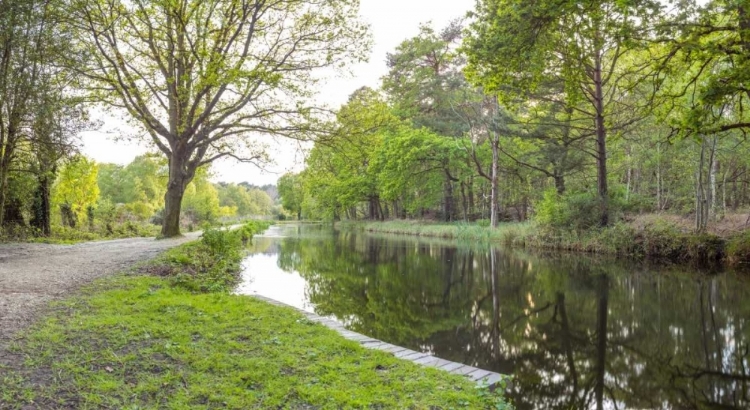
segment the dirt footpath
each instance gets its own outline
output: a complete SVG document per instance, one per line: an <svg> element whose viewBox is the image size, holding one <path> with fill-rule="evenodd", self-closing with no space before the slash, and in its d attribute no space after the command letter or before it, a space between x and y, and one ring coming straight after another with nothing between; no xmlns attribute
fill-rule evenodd
<svg viewBox="0 0 750 410"><path fill-rule="evenodd" d="M200 237L198 231L181 238L162 240L156 240L152 238L137 238L83 243L74 245L28 244L0 244L0 352L15 333L33 321L40 309L49 301L62 297L94 279L119 272L140 261L147 260L167 249Z"/></svg>

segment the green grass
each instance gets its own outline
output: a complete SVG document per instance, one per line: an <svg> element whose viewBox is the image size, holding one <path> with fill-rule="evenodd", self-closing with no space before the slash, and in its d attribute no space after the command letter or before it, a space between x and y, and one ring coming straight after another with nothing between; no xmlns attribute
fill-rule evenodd
<svg viewBox="0 0 750 410"><path fill-rule="evenodd" d="M508 243L513 243L536 232L537 226L531 222L517 223L504 223L495 229L475 223L432 223L420 221L387 221L385 222L340 222L339 226L354 229L361 229L372 232L413 235L419 236L451 239L493 241Z"/></svg>
<svg viewBox="0 0 750 410"><path fill-rule="evenodd" d="M0 383L0 407L21 408L26 405L48 408L103 408L136 409L146 408L313 409L365 408L374 409L408 408L413 409L504 408L500 398L464 379L435 369L421 367L379 351L367 350L289 308L280 308L251 298L223 293L196 294L170 285L169 280L153 277L118 277L97 282L79 296L57 304L53 314L26 332L13 349L15 356L26 358L21 372L3 372Z"/></svg>
<svg viewBox="0 0 750 410"><path fill-rule="evenodd" d="M44 408L113 409L459 409L511 409L499 393L493 393L460 376L406 362L384 352L369 350L310 320L294 309L274 306L253 298L229 294L238 276L242 242L269 225L265 223L251 223L238 230L207 230L202 240L178 247L136 270L150 275L122 276L101 280L85 288L79 295L54 305L47 317L22 334L0 363L0 409Z"/></svg>

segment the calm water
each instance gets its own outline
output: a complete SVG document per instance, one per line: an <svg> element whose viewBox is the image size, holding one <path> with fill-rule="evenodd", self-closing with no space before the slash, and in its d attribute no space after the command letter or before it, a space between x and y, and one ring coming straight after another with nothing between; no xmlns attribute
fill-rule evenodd
<svg viewBox="0 0 750 410"><path fill-rule="evenodd" d="M255 240L253 253L246 261L242 294L258 293L322 315L336 318L353 330L388 342L516 377L510 395L519 409L697 409L709 408L750 409L750 281L747 276L731 273L708 275L682 268L654 268L580 255L546 255L467 244L333 230L329 226L311 225L273 227Z"/></svg>

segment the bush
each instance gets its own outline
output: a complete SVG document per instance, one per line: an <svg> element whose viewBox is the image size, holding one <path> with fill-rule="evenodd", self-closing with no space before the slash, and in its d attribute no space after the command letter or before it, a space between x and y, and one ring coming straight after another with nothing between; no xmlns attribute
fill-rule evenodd
<svg viewBox="0 0 750 410"><path fill-rule="evenodd" d="M730 239L727 244L726 251L727 260L732 266L737 266L750 264L750 231L746 231Z"/></svg>
<svg viewBox="0 0 750 410"><path fill-rule="evenodd" d="M598 227L600 223L601 209L601 202L597 194L591 192L558 194L555 189L544 191L543 199L536 204L535 220L542 226L553 228L571 229L579 231ZM621 219L627 204L624 198L624 191L615 188L611 190L608 203L610 223L615 224Z"/></svg>
<svg viewBox="0 0 750 410"><path fill-rule="evenodd" d="M243 257L242 248L251 240L253 235L268 228L270 224L264 221L249 221L237 229L217 228L205 227L200 241L190 243L168 251L154 263L145 269L156 275L171 277L173 286L179 287L196 293L217 292L227 292L232 290L240 280L241 267L240 263Z"/></svg>

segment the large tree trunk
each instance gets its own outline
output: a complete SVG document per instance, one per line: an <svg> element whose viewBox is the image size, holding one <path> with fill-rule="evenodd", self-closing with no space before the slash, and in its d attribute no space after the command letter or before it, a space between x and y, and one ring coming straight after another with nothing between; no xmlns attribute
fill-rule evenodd
<svg viewBox="0 0 750 410"><path fill-rule="evenodd" d="M600 204L600 226L604 227L609 225L609 220L607 170L606 127L604 117L604 105L603 101L604 97L602 81L602 60L601 54L598 50L595 60L594 78L595 88L595 97L594 95L596 115L595 121L596 135L596 148L598 193Z"/></svg>
<svg viewBox="0 0 750 410"><path fill-rule="evenodd" d="M8 198L8 181L11 158L14 149L14 145L12 142L14 131L10 128L5 137L5 145L0 140L0 168L0 227L5 226L5 209Z"/></svg>
<svg viewBox="0 0 750 410"><path fill-rule="evenodd" d="M191 179L194 172L188 172L186 165L179 154L174 154L170 159L170 166L169 179L165 196L164 218L163 222L161 235L168 238L181 235L180 228L181 205L185 190Z"/></svg>

